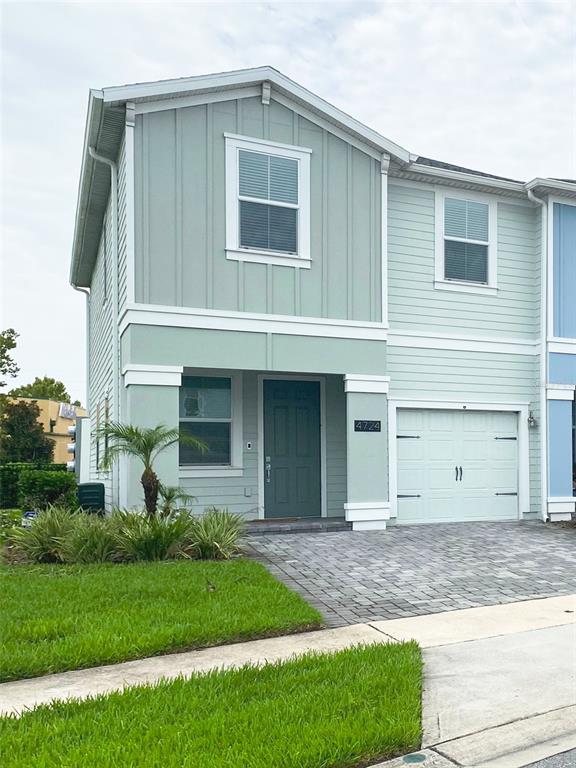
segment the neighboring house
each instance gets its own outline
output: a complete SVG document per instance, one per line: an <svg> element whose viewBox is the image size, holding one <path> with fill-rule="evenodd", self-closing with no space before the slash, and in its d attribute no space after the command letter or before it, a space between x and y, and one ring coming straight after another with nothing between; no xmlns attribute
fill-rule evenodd
<svg viewBox="0 0 576 768"><path fill-rule="evenodd" d="M67 447L74 439L68 432L69 426L75 426L77 418L87 416L87 411L81 407L66 403L45 399L18 397L13 399L17 401L35 402L39 406L40 413L38 420L42 425L45 436L51 439L54 443L53 463L65 464L72 459Z"/></svg>
<svg viewBox="0 0 576 768"><path fill-rule="evenodd" d="M97 469L104 447L94 434L106 418L139 425L169 424L202 438L210 449L202 455L181 444L162 456L158 466L164 483L182 486L197 497L196 508L216 504L253 518L344 516L358 529L384 528L387 523L564 518L573 510L573 416L576 375L576 182L539 178L527 184L419 157L356 121L270 67L113 88L90 92L71 269L71 284L88 292L89 407L92 430L90 479L106 482L108 504L141 504L137 465L122 464L106 475Z"/></svg>

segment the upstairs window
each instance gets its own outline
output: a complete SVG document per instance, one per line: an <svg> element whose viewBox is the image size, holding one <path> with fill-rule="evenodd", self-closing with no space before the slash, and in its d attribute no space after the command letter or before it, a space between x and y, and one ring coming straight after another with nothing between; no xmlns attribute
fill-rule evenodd
<svg viewBox="0 0 576 768"><path fill-rule="evenodd" d="M496 203L486 198L462 197L443 191L437 191L436 216L437 237L436 250L436 287L458 290L468 290L482 292L491 292L496 290L496 252L495 233L497 208Z"/></svg>
<svg viewBox="0 0 576 768"><path fill-rule="evenodd" d="M226 197L226 246L228 259L309 267L310 252L309 211L309 176L310 150L282 145L255 139L226 135Z"/></svg>
<svg viewBox="0 0 576 768"><path fill-rule="evenodd" d="M487 284L488 280L488 259L489 237L488 229L489 215L489 209L487 204L471 201L446 197L444 211L444 277L448 280L459 280Z"/></svg>

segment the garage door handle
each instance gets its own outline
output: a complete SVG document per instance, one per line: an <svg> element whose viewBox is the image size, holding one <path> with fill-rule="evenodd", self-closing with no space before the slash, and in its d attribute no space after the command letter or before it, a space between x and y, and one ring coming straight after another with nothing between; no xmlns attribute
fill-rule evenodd
<svg viewBox="0 0 576 768"><path fill-rule="evenodd" d="M397 498L421 498L421 494L399 494L398 493Z"/></svg>
<svg viewBox="0 0 576 768"><path fill-rule="evenodd" d="M458 466L455 466L455 480L458 481Z"/></svg>
<svg viewBox="0 0 576 768"><path fill-rule="evenodd" d="M495 495L498 496L516 496L519 494L516 492L496 492Z"/></svg>
<svg viewBox="0 0 576 768"><path fill-rule="evenodd" d="M462 481L463 470L461 465L459 469L460 475L459 480Z"/></svg>

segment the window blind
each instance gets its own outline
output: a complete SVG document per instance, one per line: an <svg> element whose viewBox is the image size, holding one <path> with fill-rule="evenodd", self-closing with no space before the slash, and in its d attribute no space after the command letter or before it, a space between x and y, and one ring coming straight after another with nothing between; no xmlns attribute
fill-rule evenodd
<svg viewBox="0 0 576 768"><path fill-rule="evenodd" d="M471 240L488 241L488 204L458 199L446 198L444 210L444 232L446 237L454 237Z"/></svg>

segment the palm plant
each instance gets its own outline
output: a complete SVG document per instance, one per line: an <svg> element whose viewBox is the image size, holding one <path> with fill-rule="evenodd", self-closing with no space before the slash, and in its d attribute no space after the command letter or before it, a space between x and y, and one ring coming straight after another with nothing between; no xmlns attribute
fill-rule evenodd
<svg viewBox="0 0 576 768"><path fill-rule="evenodd" d="M160 481L153 467L155 459L162 452L181 441L203 453L207 450L206 444L193 436L181 434L179 429L160 425L151 428L128 425L117 422L109 422L101 427L99 431L99 437L108 438L109 442L104 454L101 464L102 469L109 469L117 458L122 455L132 456L140 460L145 467L141 477L141 482L144 492L145 509L149 519L156 517L160 487Z"/></svg>

